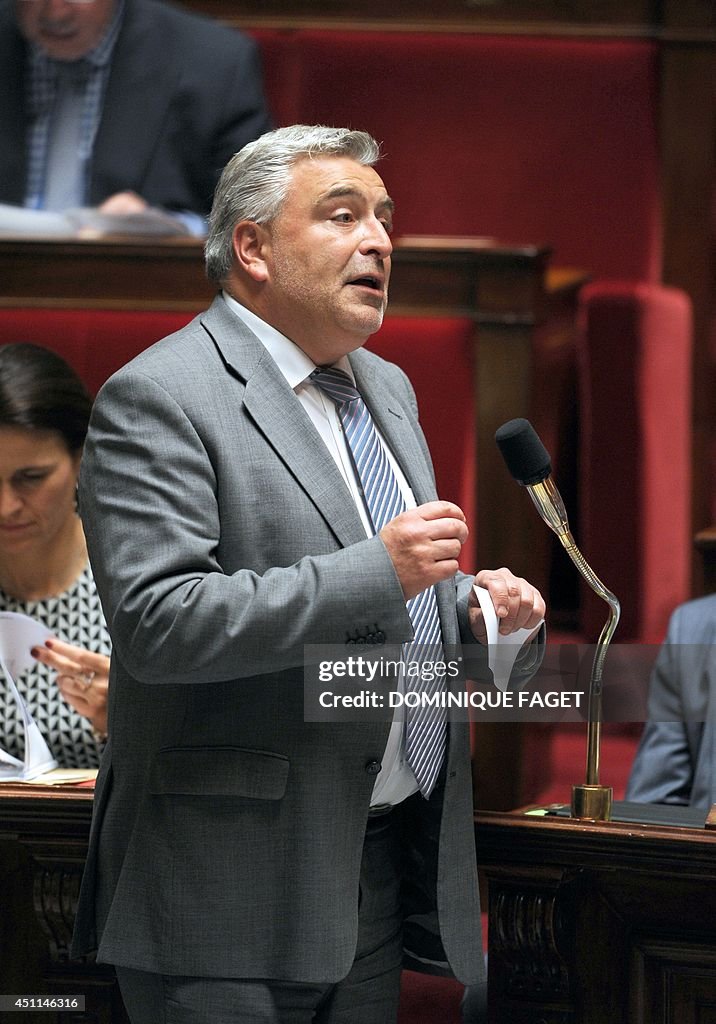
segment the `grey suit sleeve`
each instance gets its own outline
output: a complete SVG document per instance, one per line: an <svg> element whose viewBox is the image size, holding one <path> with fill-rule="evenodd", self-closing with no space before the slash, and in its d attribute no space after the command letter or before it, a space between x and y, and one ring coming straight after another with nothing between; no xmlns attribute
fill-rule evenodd
<svg viewBox="0 0 716 1024"><path fill-rule="evenodd" d="M637 802L654 803L689 804L694 776L694 769L682 696L685 683L681 669L681 646L679 642L679 618L677 613L670 622L666 638L659 652L650 681L648 710L649 718L644 729L627 784L626 798Z"/></svg>
<svg viewBox="0 0 716 1024"><path fill-rule="evenodd" d="M304 644L345 644L347 631L358 623L379 622L388 643L402 642L413 635L401 588L383 542L378 537L316 555L309 554L288 565L272 566L261 573L242 568L229 572L216 560L221 528L217 480L207 438L201 436L181 405L154 380L136 371L124 371L105 386L97 400L81 469L80 504L93 568L116 654L131 674L141 682L212 682L298 667L303 663ZM246 523L246 549L261 531L296 529L289 509L267 509L265 523ZM241 473L241 453L236 453L237 473Z"/></svg>

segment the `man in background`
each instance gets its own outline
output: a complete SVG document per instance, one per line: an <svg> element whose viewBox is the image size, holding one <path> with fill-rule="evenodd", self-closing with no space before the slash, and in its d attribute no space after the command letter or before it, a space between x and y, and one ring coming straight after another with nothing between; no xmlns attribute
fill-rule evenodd
<svg viewBox="0 0 716 1024"><path fill-rule="evenodd" d="M58 210L91 205L112 216L139 213L152 206L168 212L193 233L202 234L220 170L236 151L271 127L263 92L259 56L255 43L239 32L157 0L0 0L0 202L37 210Z"/></svg>
<svg viewBox="0 0 716 1024"><path fill-rule="evenodd" d="M659 652L650 680L648 717L627 785L626 798L638 802L688 805L708 811L716 801L716 595L709 595L680 605L671 616L665 640Z"/></svg>

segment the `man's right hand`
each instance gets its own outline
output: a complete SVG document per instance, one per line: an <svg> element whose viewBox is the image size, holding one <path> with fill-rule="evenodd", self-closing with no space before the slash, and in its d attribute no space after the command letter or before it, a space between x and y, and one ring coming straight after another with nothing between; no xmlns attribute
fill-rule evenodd
<svg viewBox="0 0 716 1024"><path fill-rule="evenodd" d="M458 506L450 502L438 500L427 503L401 513L385 525L379 534L392 561L401 584L406 600L410 599L437 582L451 578L458 570L458 558L463 544L469 534L464 514Z"/></svg>

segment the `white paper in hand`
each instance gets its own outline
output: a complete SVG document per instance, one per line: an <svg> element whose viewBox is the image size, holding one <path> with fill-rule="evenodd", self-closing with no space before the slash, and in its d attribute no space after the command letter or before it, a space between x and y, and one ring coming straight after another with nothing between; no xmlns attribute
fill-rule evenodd
<svg viewBox="0 0 716 1024"><path fill-rule="evenodd" d="M534 631L536 627L520 628L509 634L500 634L498 618L488 590L474 584L473 589L479 602L486 628L488 648L488 665L492 672L495 685L503 692L507 689L515 661L523 645Z"/></svg>
<svg viewBox="0 0 716 1024"><path fill-rule="evenodd" d="M57 767L57 764L15 683L20 674L33 666L36 662L30 652L32 647L44 645L46 639L52 635L41 623L27 616L11 612L0 612L0 667L4 681L12 694L23 723L25 744L24 760L20 761L0 748L0 780L14 779L27 781Z"/></svg>

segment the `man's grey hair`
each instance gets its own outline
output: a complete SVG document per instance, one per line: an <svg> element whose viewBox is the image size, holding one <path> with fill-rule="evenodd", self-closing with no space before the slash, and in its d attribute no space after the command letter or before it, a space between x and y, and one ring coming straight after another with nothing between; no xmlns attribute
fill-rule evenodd
<svg viewBox="0 0 716 1024"><path fill-rule="evenodd" d="M265 225L277 216L288 192L293 164L299 159L326 156L344 156L366 166L373 166L380 159L380 146L368 133L351 129L320 126L295 125L274 130L249 143L231 158L224 170L215 191L205 249L206 273L210 281L221 284L228 276L233 259L232 239L235 226L244 219Z"/></svg>

